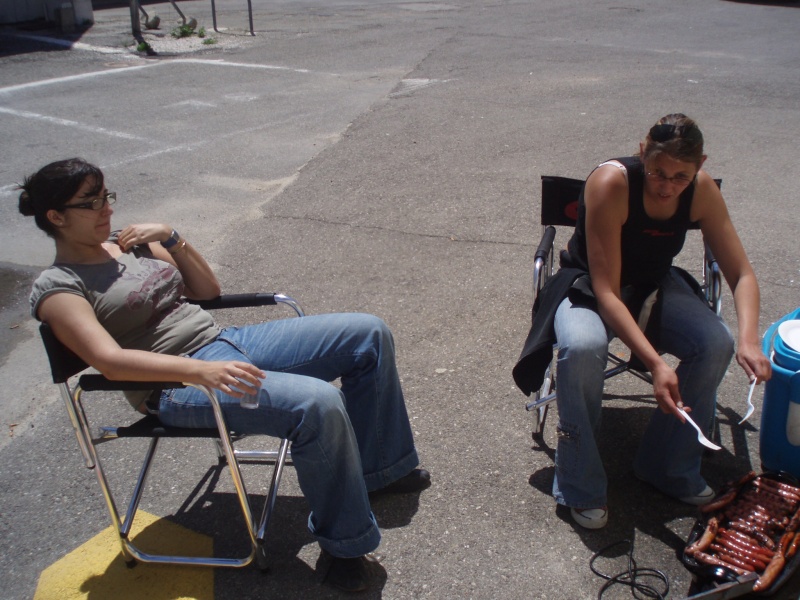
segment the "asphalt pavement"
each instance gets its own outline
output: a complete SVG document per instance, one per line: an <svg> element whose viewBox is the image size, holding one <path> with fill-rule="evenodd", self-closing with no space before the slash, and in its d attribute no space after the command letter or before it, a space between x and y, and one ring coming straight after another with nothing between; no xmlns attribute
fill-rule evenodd
<svg viewBox="0 0 800 600"><path fill-rule="evenodd" d="M531 440L531 417L510 375L529 325L532 256L538 239L539 179L548 173L583 178L602 160L637 151L639 139L660 116L681 111L697 119L707 139L707 171L721 179L729 210L762 286L761 330L800 305L796 154L800 137L800 6L795 2L744 2L720 0L520 1L259 0L253 4L254 36L250 35L245 0L218 0L215 32L209 2L179 1L183 14L196 18L206 37L170 35L182 22L170 4L145 3L147 13L161 16L160 28L134 39L126 3L96 3L94 26L69 36L38 24L0 28L0 236L0 364L2 431L0 455L0 598L33 598L42 572L98 534L108 523L93 474L84 468L27 307L27 291L34 275L52 260L52 242L18 213L14 184L49 161L77 155L100 165L117 197L115 224L157 220L172 224L209 258L227 291L281 291L300 299L307 312L362 311L380 315L395 333L400 371L419 452L435 483L419 496L380 498L373 507L384 534L375 585L364 598L595 598L604 582L588 567L592 554L615 542L632 539L637 565L664 571L671 599L689 596L691 577L678 558L698 511L659 494L632 476L631 459L654 403L646 385L629 375L609 381L600 442L609 478L610 525L597 533L580 530L551 497L556 414L547 421L543 445ZM306 507L289 469L268 544L273 568L265 575L252 568L214 572L213 599L340 597L318 580L318 549L305 528ZM174 448L175 467L153 480L142 509L213 537L218 550L236 549L233 494L225 477L188 507L182 502L213 459L212 451ZM712 487L759 469L759 407L747 425L736 425L746 409L747 379L733 363L719 391L718 435L724 450L707 456L703 472ZM116 474L136 472L132 448L108 447ZM96 422L130 417L125 404L95 401ZM107 578L94 577L78 597L113 598ZM614 574L626 567L622 546L615 546L597 566ZM697 273L701 263L700 240L691 239L679 263ZM266 493L263 472L249 467L245 474L255 497ZM774 598L798 598L800 576L795 576ZM726 288L723 311L734 332L737 320ZM628 590L615 589L604 598L628 597Z"/></svg>

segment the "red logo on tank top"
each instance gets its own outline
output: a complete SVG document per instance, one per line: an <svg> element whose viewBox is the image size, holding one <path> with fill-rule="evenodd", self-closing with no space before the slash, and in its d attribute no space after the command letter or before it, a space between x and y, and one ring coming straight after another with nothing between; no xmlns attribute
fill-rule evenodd
<svg viewBox="0 0 800 600"><path fill-rule="evenodd" d="M647 229L642 231L642 233L648 235L652 237L671 237L675 235L675 231L663 231L652 229Z"/></svg>
<svg viewBox="0 0 800 600"><path fill-rule="evenodd" d="M577 221L578 215L578 200L570 203L564 208L564 212L565 216L566 216L572 220Z"/></svg>

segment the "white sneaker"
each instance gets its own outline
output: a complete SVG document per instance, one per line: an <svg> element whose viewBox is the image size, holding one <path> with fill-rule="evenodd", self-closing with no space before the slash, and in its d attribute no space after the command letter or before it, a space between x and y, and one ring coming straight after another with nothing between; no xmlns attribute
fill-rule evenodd
<svg viewBox="0 0 800 600"><path fill-rule="evenodd" d="M581 509L571 508L570 512L573 519L578 525L588 529L600 529L606 526L608 519L608 510L604 508L590 509Z"/></svg>
<svg viewBox="0 0 800 600"><path fill-rule="evenodd" d="M702 506L707 504L715 498L716 494L714 490L710 486L706 485L705 489L696 495L678 498L683 502L695 506Z"/></svg>

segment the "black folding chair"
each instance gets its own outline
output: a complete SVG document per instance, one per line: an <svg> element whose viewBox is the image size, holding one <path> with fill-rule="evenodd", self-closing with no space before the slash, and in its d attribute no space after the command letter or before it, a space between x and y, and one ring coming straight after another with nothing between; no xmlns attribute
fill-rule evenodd
<svg viewBox="0 0 800 600"><path fill-rule="evenodd" d="M570 236L576 224L578 212L578 199L584 184L583 180L554 176L542 176L541 215L542 237L534 256L533 281L533 297L534 303L546 282L555 272L555 257L556 253L555 240L558 227L568 228ZM552 361L546 370L543 383L540 389L532 394L532 400L526 404L526 409L534 414L533 436L541 435L543 429L549 405L556 401L557 397L554 367ZM703 280L701 284L706 302L717 314L721 314L721 274L716 260L707 244L704 243L703 272ZM609 351L608 358L611 365L605 372L605 379L627 372L652 384L652 377L634 357L623 358ZM691 229L699 229L699 224L694 224ZM721 180L714 181L721 187Z"/></svg>
<svg viewBox="0 0 800 600"><path fill-rule="evenodd" d="M112 524L117 533L126 563L132 567L136 562L221 567L244 567L255 560L258 567L264 570L267 566L264 544L268 525L273 511L284 466L290 458L288 438L281 440L279 450L249 451L234 449L230 432L214 391L204 386L193 386L205 393L213 408L217 427L208 429L175 428L162 425L156 415L150 414L127 426L119 427L100 427L99 435L93 436L82 402L82 392L104 391L159 390L186 387L181 382L129 382L111 381L99 374L81 374L73 387L69 380L89 367L57 339L49 326L42 322L40 331L50 363L53 381L59 388L87 468L95 470L109 513ZM159 442L163 438L208 438L215 442L218 460L228 465L249 536L249 554L242 557L205 557L158 555L145 552L135 546L129 536ZM120 515L97 450L97 444L119 438L146 438L150 441L125 514ZM255 521L238 462L244 459L274 463L272 477L260 520ZM257 293L220 296L216 299L195 303L206 309L257 307L281 303L289 305L300 318L305 314L295 299L281 294Z"/></svg>

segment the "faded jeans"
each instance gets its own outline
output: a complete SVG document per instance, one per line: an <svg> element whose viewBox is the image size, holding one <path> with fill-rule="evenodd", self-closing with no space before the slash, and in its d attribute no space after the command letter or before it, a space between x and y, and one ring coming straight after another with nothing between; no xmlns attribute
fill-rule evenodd
<svg viewBox="0 0 800 600"><path fill-rule="evenodd" d="M379 318L362 314L331 314L288 319L224 330L216 340L195 352L191 357L205 361L234 360L250 362L268 373L259 394L259 405L257 409L240 408L240 400L217 391L228 426L235 432L288 438L299 485L311 508L307 526L322 548L339 557L357 557L376 549L381 536L370 507L367 492L383 487L414 470L418 461L395 362L394 343L389 329ZM163 424L182 427L216 427L212 409L205 395L192 387L165 391L161 396L159 417ZM328 383L340 378L341 389Z"/></svg>
<svg viewBox="0 0 800 600"><path fill-rule="evenodd" d="M558 503L580 509L603 507L607 505L607 479L596 441L601 421L601 405L608 346L614 335L594 310L574 305L566 298L558 308L555 319L555 330L559 348L556 379L559 416L556 468L553 494ZM692 408L691 416L704 431L712 427L716 403L716 392L733 355L733 338L727 326L691 289L681 277L670 273L661 284L662 304L658 350L674 356L681 361L676 370L682 402ZM696 495L705 489L706 483L700 472L703 448L697 441L694 429L656 408L644 433L633 464L635 475L668 495L678 498Z"/></svg>

